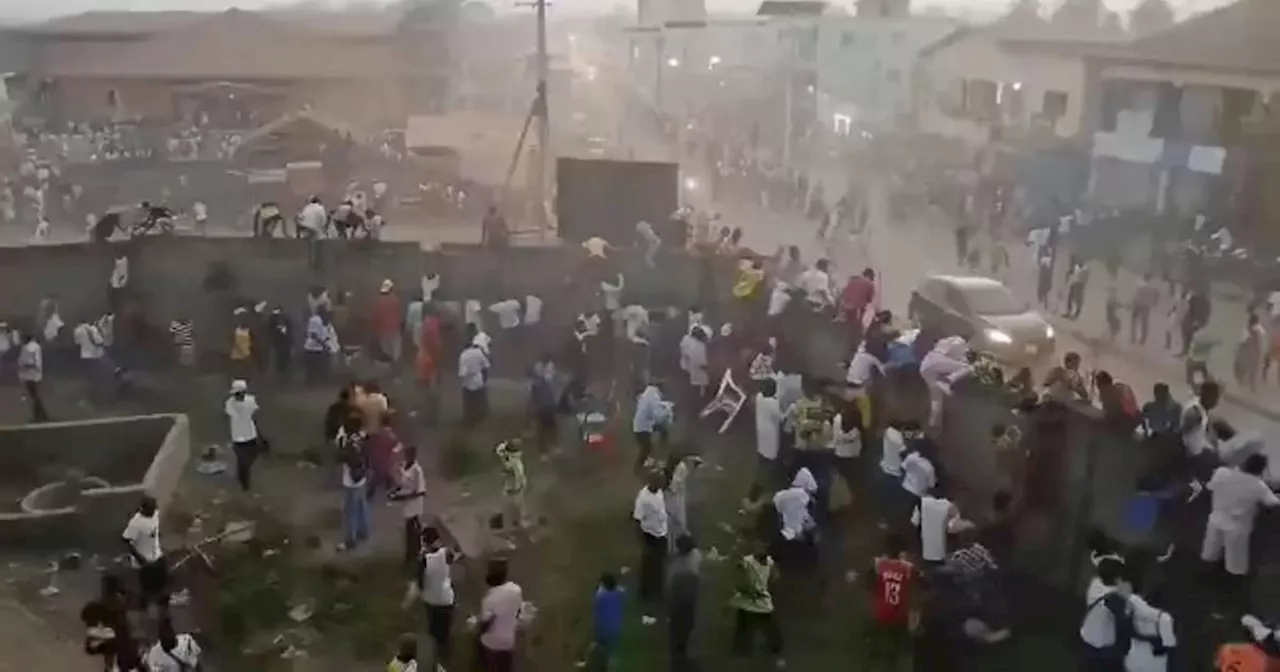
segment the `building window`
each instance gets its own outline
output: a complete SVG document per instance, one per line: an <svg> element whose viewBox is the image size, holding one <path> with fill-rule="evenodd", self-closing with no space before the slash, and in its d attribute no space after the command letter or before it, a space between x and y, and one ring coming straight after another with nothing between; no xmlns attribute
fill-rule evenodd
<svg viewBox="0 0 1280 672"><path fill-rule="evenodd" d="M853 46L857 40L856 34L852 31L844 31L840 39L840 46L846 48Z"/></svg>
<svg viewBox="0 0 1280 672"><path fill-rule="evenodd" d="M904 36L902 30L894 30L891 35L891 44L895 45L901 45L904 40Z"/></svg>
<svg viewBox="0 0 1280 672"><path fill-rule="evenodd" d="M1044 93L1043 98L1041 112L1046 119L1057 120L1063 117L1066 113L1069 98L1067 92L1049 90Z"/></svg>
<svg viewBox="0 0 1280 672"><path fill-rule="evenodd" d="M888 83L895 84L899 82L901 77L899 70L895 69L890 69L885 72L885 79Z"/></svg>

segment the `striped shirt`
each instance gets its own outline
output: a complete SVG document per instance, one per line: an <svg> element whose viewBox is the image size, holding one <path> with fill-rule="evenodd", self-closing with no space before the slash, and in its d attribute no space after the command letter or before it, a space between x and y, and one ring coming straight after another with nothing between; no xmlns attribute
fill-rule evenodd
<svg viewBox="0 0 1280 672"><path fill-rule="evenodd" d="M191 320L175 320L170 323L169 329L174 341L175 345L180 348L190 348L194 347L194 333L193 325Z"/></svg>

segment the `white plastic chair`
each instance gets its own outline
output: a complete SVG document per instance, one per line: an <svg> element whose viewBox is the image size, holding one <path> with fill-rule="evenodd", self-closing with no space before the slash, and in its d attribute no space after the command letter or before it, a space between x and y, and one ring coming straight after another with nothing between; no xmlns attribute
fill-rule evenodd
<svg viewBox="0 0 1280 672"><path fill-rule="evenodd" d="M733 378L731 369L726 369L723 376L716 395L713 399L700 413L700 418L706 418L714 413L722 411L728 414L718 430L720 434L725 433L731 425L742 408L747 398L746 394L736 383Z"/></svg>

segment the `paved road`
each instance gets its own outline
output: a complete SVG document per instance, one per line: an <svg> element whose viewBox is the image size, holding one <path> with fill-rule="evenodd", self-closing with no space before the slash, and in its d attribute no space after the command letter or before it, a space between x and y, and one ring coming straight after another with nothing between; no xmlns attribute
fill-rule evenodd
<svg viewBox="0 0 1280 672"><path fill-rule="evenodd" d="M908 222L893 222L888 219L884 187L873 183L870 189L868 255L850 245L837 243L831 249L816 240L816 223L791 212L766 211L754 203L723 201L712 204L728 225L743 227L746 245L767 254L784 245L799 245L806 260L829 255L842 278L869 265L877 269L882 281L883 305L903 314L912 290L929 274L962 272L956 263L951 231L945 224L927 216ZM1098 268L1086 297L1084 314L1078 322L1051 316L1058 334L1058 352L1077 351L1085 358L1087 368L1104 369L1129 384L1144 398L1156 382L1168 382L1179 396L1187 396L1181 363L1157 347L1163 343L1163 320L1153 318L1153 337L1147 348L1132 350L1100 344L1096 338L1104 333L1105 272ZM1239 428L1268 436L1274 460L1280 461L1280 395L1274 386L1259 394L1235 395L1223 407L1221 415ZM594 110L625 110L629 84L624 74L599 68L595 87L576 87L574 95L590 98L584 106ZM1221 299L1214 304L1214 327L1223 341L1212 367L1222 377L1230 374L1230 351L1244 325L1244 307ZM673 152L664 138L635 125L628 125L620 141L638 157L672 156ZM1034 296L1034 281L1019 250L1012 251L1017 269L1005 280L1016 293L1030 304ZM837 170L819 170L813 179L828 183L827 193L834 194L848 182ZM581 39L576 59L583 68L592 61L593 47ZM1135 279L1124 271L1120 277L1121 297ZM703 167L687 163L681 169L687 175L696 175Z"/></svg>

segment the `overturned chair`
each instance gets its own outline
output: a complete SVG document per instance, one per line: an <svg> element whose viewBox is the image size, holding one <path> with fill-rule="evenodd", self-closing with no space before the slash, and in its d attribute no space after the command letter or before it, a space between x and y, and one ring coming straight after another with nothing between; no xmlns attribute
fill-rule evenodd
<svg viewBox="0 0 1280 672"><path fill-rule="evenodd" d="M699 417L706 418L717 412L723 412L727 415L717 431L722 434L726 432L732 424L741 410L747 399L747 395L733 379L732 369L726 369L723 375L716 395L701 412Z"/></svg>

